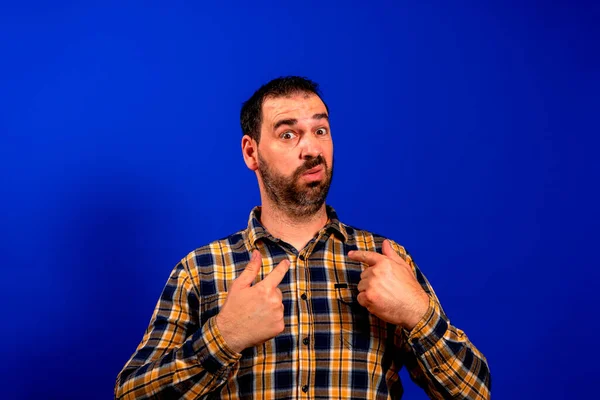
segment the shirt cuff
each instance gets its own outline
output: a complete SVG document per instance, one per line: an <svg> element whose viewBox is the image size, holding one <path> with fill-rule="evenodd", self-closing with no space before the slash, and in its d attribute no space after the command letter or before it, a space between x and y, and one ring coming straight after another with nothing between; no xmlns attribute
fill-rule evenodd
<svg viewBox="0 0 600 400"><path fill-rule="evenodd" d="M220 332L216 323L216 317L211 317L196 334L197 336L193 343L193 347L198 357L200 363L206 371L210 372L218 378L222 379L226 377L231 368L235 365L242 355L231 349L226 343Z"/></svg>
<svg viewBox="0 0 600 400"><path fill-rule="evenodd" d="M436 301L431 297L429 297L429 305L425 314L422 318L411 331L405 329L400 327L396 328L402 330L402 335L412 348L416 356L420 356L428 351L435 346L438 341L444 336L448 328L448 322L443 316L440 308Z"/></svg>

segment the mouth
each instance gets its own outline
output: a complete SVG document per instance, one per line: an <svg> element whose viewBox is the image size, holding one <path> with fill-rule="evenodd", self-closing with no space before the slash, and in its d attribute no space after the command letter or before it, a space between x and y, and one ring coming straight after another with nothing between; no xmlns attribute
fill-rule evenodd
<svg viewBox="0 0 600 400"><path fill-rule="evenodd" d="M306 171L303 175L311 175L320 173L323 170L323 166L322 165L318 165L318 166L312 168Z"/></svg>
<svg viewBox="0 0 600 400"><path fill-rule="evenodd" d="M324 179L324 169L323 165L319 165L315 167L308 170L302 174L302 177L306 180L310 182L315 182L320 181Z"/></svg>

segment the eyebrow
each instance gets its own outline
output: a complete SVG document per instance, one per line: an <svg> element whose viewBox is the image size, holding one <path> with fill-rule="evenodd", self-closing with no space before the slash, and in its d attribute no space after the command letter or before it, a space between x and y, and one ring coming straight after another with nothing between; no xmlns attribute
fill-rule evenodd
<svg viewBox="0 0 600 400"><path fill-rule="evenodd" d="M283 125L287 125L292 126L296 124L297 124L298 120L293 118L291 119L283 119L276 122L273 129L275 130L279 127ZM328 117L327 113L317 113L312 116L312 118L316 120L320 119L324 119L329 120Z"/></svg>
<svg viewBox="0 0 600 400"><path fill-rule="evenodd" d="M296 124L299 121L296 119L284 119L277 121L274 125L274 130L283 125L288 125L292 126Z"/></svg>
<svg viewBox="0 0 600 400"><path fill-rule="evenodd" d="M328 114L326 113L316 113L318 114L314 114L312 118L315 119L327 119L325 120L329 121Z"/></svg>

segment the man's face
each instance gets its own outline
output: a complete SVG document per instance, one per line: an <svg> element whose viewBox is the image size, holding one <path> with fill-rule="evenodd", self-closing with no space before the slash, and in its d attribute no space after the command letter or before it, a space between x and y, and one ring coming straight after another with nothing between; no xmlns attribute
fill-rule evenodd
<svg viewBox="0 0 600 400"><path fill-rule="evenodd" d="M319 97L313 94L300 93L286 97L268 98L264 101L262 109L262 121L260 142L258 148L258 172L262 180L266 193L277 206L295 217L305 217L315 214L323 205L331 183L333 172L333 146L326 107Z"/></svg>

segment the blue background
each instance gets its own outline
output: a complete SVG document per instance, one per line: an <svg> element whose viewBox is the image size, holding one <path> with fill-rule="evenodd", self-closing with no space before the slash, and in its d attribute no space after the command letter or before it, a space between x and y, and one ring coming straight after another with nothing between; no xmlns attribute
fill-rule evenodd
<svg viewBox="0 0 600 400"><path fill-rule="evenodd" d="M600 64L598 45L600 10L597 2L520 2L486 5L474 1L449 4L433 1L388 2L302 3L229 2L218 6L197 2L102 2L3 3L0 12L0 157L2 353L1 372L2 398L110 399L116 376L139 342L170 271L189 251L245 227L250 209L260 201L255 178L240 157L239 107L260 85L279 75L300 74L320 82L330 109L337 170L328 200L346 223L389 236L405 246L431 281L453 323L463 329L491 363L494 399L594 398L598 370L598 172ZM406 382L408 399L426 398L414 384Z"/></svg>

